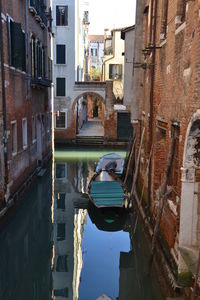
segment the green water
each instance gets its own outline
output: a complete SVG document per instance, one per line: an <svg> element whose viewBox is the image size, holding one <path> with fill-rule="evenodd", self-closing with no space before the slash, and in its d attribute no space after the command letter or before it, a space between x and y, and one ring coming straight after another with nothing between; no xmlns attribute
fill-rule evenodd
<svg viewBox="0 0 200 300"><path fill-rule="evenodd" d="M109 149L101 150L89 150L85 151L85 149L78 150L74 149L69 149L71 150L57 150L55 153L55 160L58 161L86 161L91 162L98 161L99 158L104 155L111 152L114 152L120 155L125 158L126 154L126 151L118 150L107 150Z"/></svg>

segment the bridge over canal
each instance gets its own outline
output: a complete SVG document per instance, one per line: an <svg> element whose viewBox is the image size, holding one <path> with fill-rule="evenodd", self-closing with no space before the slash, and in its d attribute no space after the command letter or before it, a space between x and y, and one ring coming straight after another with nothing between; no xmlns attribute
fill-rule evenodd
<svg viewBox="0 0 200 300"><path fill-rule="evenodd" d="M75 101L79 99L81 96L90 94L97 95L104 101L105 101L106 93L106 82L98 82L90 81L92 82L85 81L87 82L75 82L74 89L74 97Z"/></svg>

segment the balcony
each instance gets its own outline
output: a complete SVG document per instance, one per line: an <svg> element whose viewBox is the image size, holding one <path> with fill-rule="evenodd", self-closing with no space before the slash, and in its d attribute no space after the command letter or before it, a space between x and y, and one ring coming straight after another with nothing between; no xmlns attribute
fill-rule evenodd
<svg viewBox="0 0 200 300"><path fill-rule="evenodd" d="M41 87L43 88L52 86L51 85L52 81L46 78L36 77L38 78L32 78L31 81L31 86L34 87Z"/></svg>
<svg viewBox="0 0 200 300"><path fill-rule="evenodd" d="M37 22L41 24L40 25L42 28L47 27L48 21L46 14L44 10L46 7L45 1L34 0L30 0L29 3L29 11L34 15Z"/></svg>

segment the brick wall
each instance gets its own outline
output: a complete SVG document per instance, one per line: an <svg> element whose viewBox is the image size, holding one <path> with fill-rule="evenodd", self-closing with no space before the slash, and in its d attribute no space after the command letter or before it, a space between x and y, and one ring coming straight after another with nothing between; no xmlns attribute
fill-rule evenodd
<svg viewBox="0 0 200 300"><path fill-rule="evenodd" d="M50 101L47 87L35 85L33 88L30 81L31 73L31 50L30 46L31 38L32 33L44 46L48 47L49 40L48 35L47 28L42 29L41 27L32 14L28 11L28 47L27 68L26 73L9 65L7 20L6 16L9 15L14 22L21 23L22 30L26 31L25 24L25 1L15 0L9 0L2 3L3 18L2 22L3 28L4 54L5 58L5 87L6 101L7 123L8 145L8 168L9 176L8 181L9 193L13 194L24 181L31 172L36 168L38 159L40 160L51 151L51 124ZM32 140L32 116L36 117L36 127L38 119L41 126L41 145L40 154L37 146L38 140L38 135L34 144ZM12 121L16 121L17 127L17 152L13 157L12 150ZM27 118L27 148L23 147L22 126L22 119Z"/></svg>
<svg viewBox="0 0 200 300"><path fill-rule="evenodd" d="M166 34L165 36L161 35L163 29L162 16L162 5L163 1L157 0L156 39L155 45L153 45L153 37L150 41L150 24L148 21L151 11L144 15L143 30L144 34L143 39L143 49L146 49L146 54L141 56L141 61L146 62L146 69L142 71L141 83L142 89L142 98L140 102L139 113L140 127L146 127L142 153L145 167L147 165L151 144L153 144L152 171L152 194L151 211L156 215L156 192L158 188L163 181L164 171L166 166L168 154L170 148L172 132L174 124L178 124L180 131L178 139L177 162L173 164L173 168L177 168L177 179L176 183L168 181L168 184L172 185L176 192L176 200L175 205L179 214L180 201L181 197L181 171L180 169L183 164L183 154L187 128L193 114L199 109L200 91L200 42L199 13L200 9L198 1L188 1L186 7L186 14L182 18L178 18L178 1L168 1L168 12ZM169 206L164 212L161 228L170 248L174 247L175 238L178 233L178 223L179 215L175 216ZM142 185L144 181L144 172L141 166L139 178ZM152 140L150 140L150 119L152 116ZM153 88L152 111L151 110L151 97L152 79L153 81ZM153 51L155 54L155 65L152 66ZM171 194L168 199L174 201L175 198ZM153 80L152 73L152 68L154 68L155 75ZM148 46L149 41L153 46L150 50ZM137 134L140 138L141 131L140 129ZM152 37L155 28L153 25L152 33ZM196 173L197 181L200 174ZM149 184L146 184L146 193ZM152 24L154 19L152 16Z"/></svg>

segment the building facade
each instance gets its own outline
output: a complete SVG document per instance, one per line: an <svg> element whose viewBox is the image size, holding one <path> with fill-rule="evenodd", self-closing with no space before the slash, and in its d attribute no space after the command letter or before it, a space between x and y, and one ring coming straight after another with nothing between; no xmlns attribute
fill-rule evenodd
<svg viewBox="0 0 200 300"><path fill-rule="evenodd" d="M123 103L126 107L126 109L130 111L131 105L132 93L134 93L132 86L133 65L134 50L135 32L135 26L129 26L131 27L124 28L121 33L121 37L125 42L124 61L124 96Z"/></svg>
<svg viewBox="0 0 200 300"><path fill-rule="evenodd" d="M102 80L102 58L104 54L104 36L102 35L89 35L88 38L88 53L89 59L88 65L90 77L90 80Z"/></svg>
<svg viewBox="0 0 200 300"><path fill-rule="evenodd" d="M157 222L159 213L162 212L160 227L161 238L167 259L170 265L176 266L174 274L178 273L179 283L186 273L195 275L198 258L198 251L200 244L200 220L199 209L200 205L199 190L199 145L200 123L199 96L200 92L199 75L199 66L200 60L199 51L200 43L199 20L200 5L198 1L186 1L182 0L170 1L152 1L138 1L136 24L136 41L139 32L143 32L142 41L138 40L140 55L135 62L140 63L140 71L133 78L134 96L132 100L132 119L138 138L142 144L142 148L140 160L139 189L145 188L144 199L152 218L153 223ZM164 184L165 185L164 206L162 211L160 206ZM141 141L142 132L144 132L144 140Z"/></svg>
<svg viewBox="0 0 200 300"><path fill-rule="evenodd" d="M6 92L2 94L1 100L3 103L3 117L0 124L1 140L2 142L2 127L3 125L4 145L4 191L0 201L5 205L9 198L15 196L16 191L20 189L26 180L51 152L51 93L50 89L51 85L51 50L50 46L51 32L51 11L49 1L3 1L1 9L1 21L2 25L1 46L3 50L3 58L1 55L1 67L3 67L2 74L4 74L4 78L2 78L2 86Z"/></svg>
<svg viewBox="0 0 200 300"><path fill-rule="evenodd" d="M53 1L53 32L55 35L53 49L54 54L53 79L55 88L54 95L55 103L54 101L55 123L55 141L73 138L77 131L76 125L74 122L74 114L78 111L77 107L73 113L72 108L75 99L74 94L75 81L84 81L85 69L84 63L85 59L85 48L87 45L87 38L89 21L88 20L88 2L83 0L78 1L71 0L69 1L63 0L61 1ZM83 98L79 100L79 108L84 99Z"/></svg>
<svg viewBox="0 0 200 300"><path fill-rule="evenodd" d="M104 45L103 67L103 79L104 81L108 80L112 80L113 82L113 92L116 99L121 100L123 99L124 89L124 55L123 57L124 49L124 42L121 38L121 30L123 29L113 29L110 36L107 31L105 31L104 38L105 38Z"/></svg>

